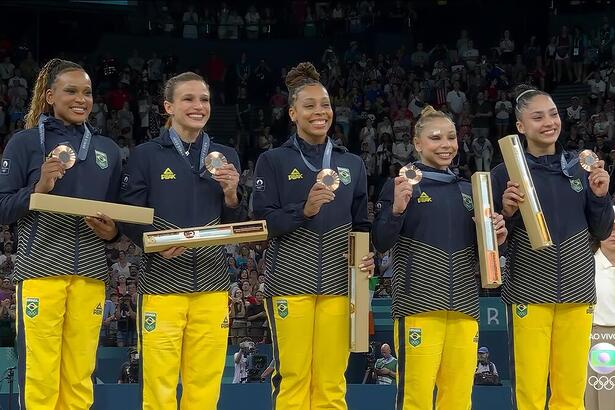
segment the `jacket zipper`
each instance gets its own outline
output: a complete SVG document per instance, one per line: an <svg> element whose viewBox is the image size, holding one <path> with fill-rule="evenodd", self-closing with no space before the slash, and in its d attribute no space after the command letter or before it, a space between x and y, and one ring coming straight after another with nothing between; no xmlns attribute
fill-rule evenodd
<svg viewBox="0 0 615 410"><path fill-rule="evenodd" d="M449 248L448 254L449 276L449 310L453 311L453 272L452 255ZM452 215L452 207L455 202L453 202L449 208L449 210L447 213L449 238L448 242L450 247L452 239L452 233L454 228L452 223L453 219L451 213Z"/></svg>

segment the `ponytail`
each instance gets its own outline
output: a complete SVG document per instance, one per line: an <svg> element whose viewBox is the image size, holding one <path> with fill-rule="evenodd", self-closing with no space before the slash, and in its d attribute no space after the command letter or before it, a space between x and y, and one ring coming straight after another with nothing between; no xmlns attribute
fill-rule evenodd
<svg viewBox="0 0 615 410"><path fill-rule="evenodd" d="M54 58L47 62L40 71L37 77L32 93L32 97L28 112L25 117L25 128L33 128L37 126L40 115L53 113L53 107L46 102L46 91L51 88L57 77L61 74L67 71L79 70L84 71L80 65L70 61Z"/></svg>

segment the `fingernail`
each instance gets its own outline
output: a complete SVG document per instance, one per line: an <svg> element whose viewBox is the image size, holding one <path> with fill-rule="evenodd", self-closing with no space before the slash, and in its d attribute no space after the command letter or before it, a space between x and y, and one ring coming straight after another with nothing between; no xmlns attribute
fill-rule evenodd
<svg viewBox="0 0 615 410"><path fill-rule="evenodd" d="M365 265L364 264L360 264L359 266L360 268L364 268Z"/></svg>

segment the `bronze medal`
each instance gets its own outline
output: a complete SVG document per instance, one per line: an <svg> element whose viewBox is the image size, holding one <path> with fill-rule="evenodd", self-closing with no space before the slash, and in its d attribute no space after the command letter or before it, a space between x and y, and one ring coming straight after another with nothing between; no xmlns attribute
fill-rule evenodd
<svg viewBox="0 0 615 410"><path fill-rule="evenodd" d="M582 168L589 172L593 169L597 167L599 159L597 155L592 151L587 149L579 152L579 162Z"/></svg>
<svg viewBox="0 0 615 410"><path fill-rule="evenodd" d="M56 158L60 160L66 169L70 169L74 165L76 161L76 155L74 151L70 146L66 145L59 145L50 153L50 157Z"/></svg>
<svg viewBox="0 0 615 410"><path fill-rule="evenodd" d="M317 176L317 182L323 184L327 189L331 191L335 191L339 188L340 182L339 176L334 170L330 169L322 169Z"/></svg>
<svg viewBox="0 0 615 410"><path fill-rule="evenodd" d="M205 160L205 165L207 169L212 175L216 175L216 174L222 166L227 165L228 162L225 156L221 152L213 151L215 152L210 152L207 156Z"/></svg>
<svg viewBox="0 0 615 410"><path fill-rule="evenodd" d="M408 164L400 169L399 176L403 177L412 185L416 185L421 181L422 177L422 171L412 164Z"/></svg>

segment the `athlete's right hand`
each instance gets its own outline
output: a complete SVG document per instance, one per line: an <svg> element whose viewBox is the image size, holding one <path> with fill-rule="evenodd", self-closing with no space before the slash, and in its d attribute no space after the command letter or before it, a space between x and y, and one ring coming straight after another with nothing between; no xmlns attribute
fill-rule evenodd
<svg viewBox="0 0 615 410"><path fill-rule="evenodd" d="M34 193L47 193L51 191L54 187L57 180L62 178L65 174L66 170L63 163L57 158L51 158L47 159L42 165L41 168L41 175L39 181L36 183Z"/></svg>
<svg viewBox="0 0 615 410"><path fill-rule="evenodd" d="M507 183L507 188L504 192L502 198L503 209L501 213L504 217L509 218L515 214L519 208L519 203L524 201L524 195L519 189L519 184L509 181Z"/></svg>
<svg viewBox="0 0 615 410"><path fill-rule="evenodd" d="M163 258L167 259L171 259L175 257L179 256L185 252L187 248L183 247L173 247L166 250L158 252Z"/></svg>
<svg viewBox="0 0 615 410"><path fill-rule="evenodd" d="M309 193L303 210L304 216L310 218L319 213L321 206L334 200L335 196L334 192L328 190L324 184L317 182L312 187Z"/></svg>
<svg viewBox="0 0 615 410"><path fill-rule="evenodd" d="M406 178L399 176L394 179L394 203L393 201L392 211L395 216L401 215L405 210L412 197L413 191L413 187Z"/></svg>

